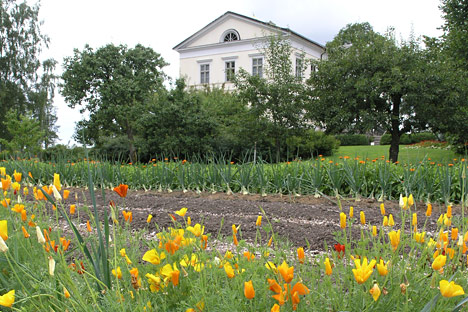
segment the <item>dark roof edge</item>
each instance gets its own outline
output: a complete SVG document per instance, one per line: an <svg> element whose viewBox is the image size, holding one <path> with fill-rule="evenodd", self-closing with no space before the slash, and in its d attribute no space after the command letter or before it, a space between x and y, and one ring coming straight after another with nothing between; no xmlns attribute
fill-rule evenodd
<svg viewBox="0 0 468 312"><path fill-rule="evenodd" d="M321 48L325 50L325 46L322 45L290 29L277 26L270 23L264 22L251 17L246 16L241 14L230 11L228 11L222 15L211 22L198 31L193 34L172 48L175 50L186 42L188 41L196 35L209 27L216 22L222 18L227 15L234 15L242 18L247 19L253 22L262 24L268 27L276 28L276 29L290 33L300 38Z"/></svg>

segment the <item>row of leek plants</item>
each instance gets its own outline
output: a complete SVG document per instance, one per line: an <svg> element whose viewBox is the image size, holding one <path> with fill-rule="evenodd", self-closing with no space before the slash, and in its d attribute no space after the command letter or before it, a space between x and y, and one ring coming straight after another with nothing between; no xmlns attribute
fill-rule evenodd
<svg viewBox="0 0 468 312"><path fill-rule="evenodd" d="M462 198L462 173L467 164L464 160L452 164L438 165L425 160L414 166L393 164L383 159L367 161L348 159L300 161L277 164L268 164L260 161L234 164L224 158L203 163L199 162L192 163L184 161L155 161L145 164L130 165L105 161L91 162L89 172L86 162L71 163L66 161L47 163L31 160L17 160L5 161L1 164L8 169L20 166L25 170L25 174L30 172L37 183L45 183L56 172L60 173L65 184L71 186L85 186L90 177L100 186L111 188L120 183L125 183L134 189L169 191L177 190L181 191L241 193L304 195L351 196L357 199L361 197L372 197L382 199L393 199L398 197L400 193L407 194L412 193L418 200L447 202L451 200L458 201Z"/></svg>

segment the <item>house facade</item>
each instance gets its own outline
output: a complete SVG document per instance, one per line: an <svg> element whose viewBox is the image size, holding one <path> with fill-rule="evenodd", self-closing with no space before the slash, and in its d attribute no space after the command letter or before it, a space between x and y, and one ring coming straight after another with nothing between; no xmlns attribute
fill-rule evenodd
<svg viewBox="0 0 468 312"><path fill-rule="evenodd" d="M268 23L232 12L227 12L177 45L173 49L180 53L180 77L185 79L188 86L198 88L204 87L208 85L228 89L233 89L233 75L241 68L253 75L264 76L264 70L265 62L262 50L267 42L268 36L280 34L290 42L294 52L291 56L291 63L298 68L308 59L322 59L325 54L325 47L287 28L281 28L270 22ZM313 69L309 66L305 71L303 78L307 78ZM300 74L296 68L291 68L293 73Z"/></svg>

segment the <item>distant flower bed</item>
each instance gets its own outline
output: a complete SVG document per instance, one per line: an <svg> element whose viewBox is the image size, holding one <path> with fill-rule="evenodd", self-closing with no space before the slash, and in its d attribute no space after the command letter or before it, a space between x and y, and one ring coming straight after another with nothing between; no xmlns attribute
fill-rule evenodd
<svg viewBox="0 0 468 312"><path fill-rule="evenodd" d="M449 143L445 141L430 140L427 140L405 146L405 148L409 148L413 149L424 148L443 149L449 149L450 147Z"/></svg>

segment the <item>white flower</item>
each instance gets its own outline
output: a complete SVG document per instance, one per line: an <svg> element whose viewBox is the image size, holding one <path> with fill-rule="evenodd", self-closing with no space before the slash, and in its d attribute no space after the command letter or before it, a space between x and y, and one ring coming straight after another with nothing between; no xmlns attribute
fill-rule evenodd
<svg viewBox="0 0 468 312"><path fill-rule="evenodd" d="M52 188L54 196L57 201L61 201L62 199L62 197L59 192L55 186L56 185L51 185L50 187Z"/></svg>
<svg viewBox="0 0 468 312"><path fill-rule="evenodd" d="M2 252L4 252L8 251L8 247L2 237L0 235L0 251Z"/></svg>
<svg viewBox="0 0 468 312"><path fill-rule="evenodd" d="M49 274L52 276L54 276L55 266L55 259L54 261L53 257L49 256Z"/></svg>
<svg viewBox="0 0 468 312"><path fill-rule="evenodd" d="M36 231L38 242L41 244L45 244L46 242L46 241L39 226L36 226Z"/></svg>

